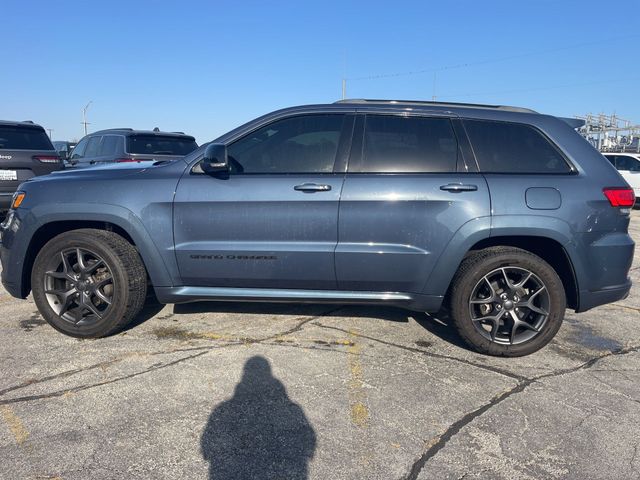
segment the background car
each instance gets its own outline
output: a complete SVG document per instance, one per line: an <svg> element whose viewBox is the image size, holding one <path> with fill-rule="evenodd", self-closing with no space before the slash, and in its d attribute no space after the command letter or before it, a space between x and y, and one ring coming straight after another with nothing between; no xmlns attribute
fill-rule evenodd
<svg viewBox="0 0 640 480"><path fill-rule="evenodd" d="M77 142L61 141L52 141L53 145L56 150L59 154L63 161L66 161L69 157L73 148L76 146Z"/></svg>
<svg viewBox="0 0 640 480"><path fill-rule="evenodd" d="M195 150L198 146L194 138L181 132L161 132L157 128L152 131L134 130L130 128L118 128L98 131L90 134L81 139L70 154L69 162L72 167L85 167L97 164L170 160L178 159Z"/></svg>
<svg viewBox="0 0 640 480"><path fill-rule="evenodd" d="M8 210L11 203L11 199L19 184L35 176L44 175L63 168L63 163L42 126L35 124L30 121L19 122L13 121L0 121L0 212Z"/></svg>
<svg viewBox="0 0 640 480"><path fill-rule="evenodd" d="M640 197L640 154L626 153L608 153L604 155L616 168L631 187L633 188L636 198Z"/></svg>

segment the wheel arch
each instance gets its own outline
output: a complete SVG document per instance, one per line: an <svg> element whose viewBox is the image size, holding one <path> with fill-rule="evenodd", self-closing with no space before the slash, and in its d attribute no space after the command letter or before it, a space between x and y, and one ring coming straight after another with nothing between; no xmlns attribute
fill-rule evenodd
<svg viewBox="0 0 640 480"><path fill-rule="evenodd" d="M568 307L574 309L578 309L579 295L578 284L574 268L568 253L564 247L558 241L548 237L540 236L518 235L511 236L492 236L479 241L470 248L469 252L480 250L490 247L499 246L505 246L519 248L530 252L538 256L548 263L556 272L562 281Z"/></svg>
<svg viewBox="0 0 640 480"><path fill-rule="evenodd" d="M465 224L456 233L434 267L432 274L423 291L427 295L445 296L449 289L452 281L466 255L480 249L495 246L510 246L524 249L539 256L554 268L563 282L569 308L577 309L579 305L579 285L575 262L572 259L570 252L566 247L571 244L572 234L568 224L560 220L533 215L500 219L485 217L476 219Z"/></svg>
<svg viewBox="0 0 640 480"><path fill-rule="evenodd" d="M139 219L125 209L129 213L125 216L109 213L98 213L88 214L84 212L77 214L66 214L47 216L38 215L36 218L43 220L34 229L25 252L21 278L21 292L25 298L31 289L31 273L35 259L39 251L49 240L62 233L79 229L90 228L114 232L121 236L136 248L148 273L152 286L172 286L170 275L154 243Z"/></svg>

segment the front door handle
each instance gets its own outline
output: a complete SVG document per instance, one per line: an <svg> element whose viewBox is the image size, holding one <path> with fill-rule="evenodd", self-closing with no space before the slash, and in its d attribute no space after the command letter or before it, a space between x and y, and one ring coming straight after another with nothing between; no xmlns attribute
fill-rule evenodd
<svg viewBox="0 0 640 480"><path fill-rule="evenodd" d="M294 190L298 191L309 192L331 191L331 186L326 184L305 183L303 184L294 186Z"/></svg>
<svg viewBox="0 0 640 480"><path fill-rule="evenodd" d="M443 185L439 188L444 191L457 192L473 191L477 191L478 189L477 185L469 184L463 184L449 183L451 184Z"/></svg>

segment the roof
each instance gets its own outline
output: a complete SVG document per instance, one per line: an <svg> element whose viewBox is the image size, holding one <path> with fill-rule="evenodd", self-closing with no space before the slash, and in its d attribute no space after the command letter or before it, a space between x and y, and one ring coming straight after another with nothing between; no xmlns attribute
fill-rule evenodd
<svg viewBox="0 0 640 480"><path fill-rule="evenodd" d="M391 100L369 99L345 99L334 102L336 104L376 105L418 106L422 107L429 106L437 107L468 108L473 108L505 111L525 113L538 113L535 111L527 108L510 106L467 103L447 102L426 101L406 100Z"/></svg>
<svg viewBox="0 0 640 480"><path fill-rule="evenodd" d="M166 132L158 130L137 130L130 128L113 128L109 129L105 129L93 132L87 135L104 134L108 134L133 135L143 134L146 135L171 136L194 138L190 135L188 135L183 132Z"/></svg>
<svg viewBox="0 0 640 480"><path fill-rule="evenodd" d="M43 127L40 125L36 124L32 121L28 120L29 121L18 121L0 120L0 125L9 126L22 126L26 127L42 129Z"/></svg>

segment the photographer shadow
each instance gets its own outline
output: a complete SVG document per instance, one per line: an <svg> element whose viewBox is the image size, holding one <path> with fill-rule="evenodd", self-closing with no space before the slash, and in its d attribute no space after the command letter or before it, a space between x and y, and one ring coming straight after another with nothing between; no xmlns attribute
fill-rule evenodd
<svg viewBox="0 0 640 480"><path fill-rule="evenodd" d="M215 407L211 413L201 438L201 452L205 460L209 462L209 478L218 480L241 479L291 479L302 480L308 478L308 464L313 457L316 446L316 435L301 407L290 399L283 384L273 376L269 362L263 356L253 356L245 364L242 379L235 389L233 397Z"/></svg>

